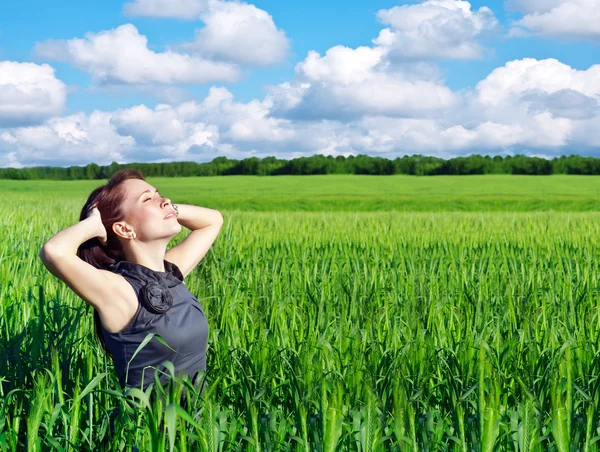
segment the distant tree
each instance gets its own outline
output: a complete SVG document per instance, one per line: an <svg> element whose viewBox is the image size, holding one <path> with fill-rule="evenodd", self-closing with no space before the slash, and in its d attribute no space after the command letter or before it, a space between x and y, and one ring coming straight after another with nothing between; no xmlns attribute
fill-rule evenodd
<svg viewBox="0 0 600 452"><path fill-rule="evenodd" d="M195 162L137 163L120 164L113 162L106 167L91 163L85 166L55 167L44 166L21 168L0 168L0 178L28 180L41 179L63 180L92 179L107 179L119 169L131 167L141 169L146 176L182 177L191 176L210 176L240 174L251 175L270 175L355 174L382 175L400 174L423 175L521 174L534 175L564 174L600 175L600 159L575 155L562 156L549 160L521 155L494 156L475 154L446 160L432 156L424 156L419 154L405 155L392 160L377 156L371 156L364 154L344 156L316 155L285 160L270 156L261 159L255 156L240 160L230 159L224 156L217 157L209 162L199 163Z"/></svg>

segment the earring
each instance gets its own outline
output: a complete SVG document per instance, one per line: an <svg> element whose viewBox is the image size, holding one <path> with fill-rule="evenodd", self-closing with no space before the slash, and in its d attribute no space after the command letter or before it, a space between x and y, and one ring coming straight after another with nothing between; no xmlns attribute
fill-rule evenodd
<svg viewBox="0 0 600 452"><path fill-rule="evenodd" d="M130 235L130 237L134 239L136 238L136 234L135 232L131 232Z"/></svg>

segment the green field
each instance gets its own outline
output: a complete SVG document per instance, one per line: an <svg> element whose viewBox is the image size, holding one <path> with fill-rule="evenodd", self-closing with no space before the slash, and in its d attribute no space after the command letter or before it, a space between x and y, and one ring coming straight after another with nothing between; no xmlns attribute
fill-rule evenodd
<svg viewBox="0 0 600 452"><path fill-rule="evenodd" d="M436 177L300 176L296 177L226 177L147 180L175 202L196 204L221 210L225 220L220 236L198 267L186 279L186 284L203 304L209 323L208 384L203 398L195 398L187 412L179 410L168 393L165 402L147 405L144 393L122 394L112 367L95 340L91 308L45 269L36 253L50 236L75 222L90 190L104 182L0 181L5 212L0 223L0 451L129 451L134 444L142 451L264 450L309 451L596 451L600 442L600 271L600 178L571 176L525 177L510 176ZM116 407L122 410L110 434L109 420ZM183 231L171 244L186 237Z"/></svg>
<svg viewBox="0 0 600 452"><path fill-rule="evenodd" d="M543 176L493 175L471 176L430 176L422 177L398 175L391 176L321 175L315 176L238 176L171 178L149 178L148 180L163 192L183 203L197 204L221 210L266 211L397 211L550 211L600 211L600 179L594 176L571 176L565 175ZM100 181L27 181L0 180L0 193L8 193L28 202L33 197L47 199L50 192L56 201L79 201L82 205L91 190L104 182Z"/></svg>

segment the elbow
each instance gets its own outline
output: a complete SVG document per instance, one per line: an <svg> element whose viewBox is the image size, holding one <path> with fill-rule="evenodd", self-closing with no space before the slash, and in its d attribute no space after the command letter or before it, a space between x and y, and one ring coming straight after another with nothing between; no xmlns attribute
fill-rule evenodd
<svg viewBox="0 0 600 452"><path fill-rule="evenodd" d="M50 262L55 259L60 257L61 253L56 249L47 241L41 248L39 252L39 256L41 260L45 263Z"/></svg>
<svg viewBox="0 0 600 452"><path fill-rule="evenodd" d="M47 244L44 244L40 249L38 254L39 258L44 262L47 256Z"/></svg>
<svg viewBox="0 0 600 452"><path fill-rule="evenodd" d="M40 248L38 255L41 260L45 263L48 262L50 254L49 247L47 243Z"/></svg>

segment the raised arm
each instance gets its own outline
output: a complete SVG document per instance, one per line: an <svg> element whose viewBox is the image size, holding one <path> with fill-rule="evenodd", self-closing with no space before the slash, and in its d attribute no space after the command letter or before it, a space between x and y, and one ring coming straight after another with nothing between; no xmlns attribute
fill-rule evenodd
<svg viewBox="0 0 600 452"><path fill-rule="evenodd" d="M165 255L165 259L176 264L181 271L184 277L189 274L202 259L210 249L217 237L223 224L223 216L218 210L192 205L178 204L179 214L177 220L181 225L191 230L190 234L177 245L169 249Z"/></svg>
<svg viewBox="0 0 600 452"><path fill-rule="evenodd" d="M124 294L119 279L109 271L97 269L77 256L78 247L91 238L98 237L103 243L106 239L106 231L100 220L100 215L95 208L93 214L73 225L57 233L46 242L40 250L39 255L46 268L54 275L63 281L79 296L90 305L101 311L118 300L118 294ZM134 289L123 289L132 291Z"/></svg>

